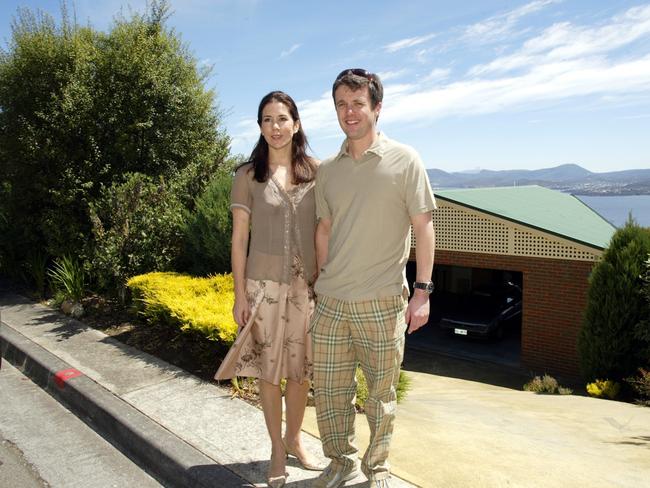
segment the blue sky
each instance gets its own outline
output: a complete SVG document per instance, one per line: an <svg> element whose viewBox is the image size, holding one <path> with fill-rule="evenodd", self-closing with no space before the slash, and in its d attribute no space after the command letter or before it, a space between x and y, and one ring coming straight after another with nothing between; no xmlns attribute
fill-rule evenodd
<svg viewBox="0 0 650 488"><path fill-rule="evenodd" d="M453 171L484 169L538 169L572 162L596 172L650 167L650 2L597 0L447 1L361 1L172 0L173 15L168 22L181 36L200 63L214 66L208 85L216 90L233 152L248 154L259 133L255 121L258 100L270 90L283 89L298 102L304 127L315 155L322 159L337 151L342 140L330 95L332 80L343 68L362 67L381 74L386 90L379 128L389 136L417 148L427 167ZM145 0L75 0L76 20L106 31L119 8L145 11ZM58 17L58 0L3 0L0 5L0 38L4 44L10 37L10 20L19 5L43 10Z"/></svg>

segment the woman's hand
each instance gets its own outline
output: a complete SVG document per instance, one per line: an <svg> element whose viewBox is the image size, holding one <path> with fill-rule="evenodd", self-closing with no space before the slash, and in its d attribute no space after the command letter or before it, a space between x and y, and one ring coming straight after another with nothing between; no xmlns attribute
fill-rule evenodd
<svg viewBox="0 0 650 488"><path fill-rule="evenodd" d="M239 330L243 329L250 318L251 314L250 306L247 299L237 299L236 297L235 302L233 309L233 315L234 319L238 326Z"/></svg>

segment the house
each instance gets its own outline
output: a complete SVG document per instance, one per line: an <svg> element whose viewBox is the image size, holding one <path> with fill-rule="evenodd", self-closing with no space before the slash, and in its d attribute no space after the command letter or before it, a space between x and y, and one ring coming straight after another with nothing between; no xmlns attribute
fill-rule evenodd
<svg viewBox="0 0 650 488"><path fill-rule="evenodd" d="M517 281L523 295L520 365L532 371L577 379L580 373L577 340L586 304L588 281L593 265L601 256L615 231L613 226L574 196L538 186L442 190L435 191L438 208L433 213L436 241L434 276L438 291L461 293L477 285L506 279ZM414 247L410 256L414 260Z"/></svg>

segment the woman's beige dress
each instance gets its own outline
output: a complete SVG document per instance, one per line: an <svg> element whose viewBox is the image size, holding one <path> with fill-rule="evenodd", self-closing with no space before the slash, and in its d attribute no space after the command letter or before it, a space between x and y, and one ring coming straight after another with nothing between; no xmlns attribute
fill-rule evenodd
<svg viewBox="0 0 650 488"><path fill-rule="evenodd" d="M237 170L233 183L231 207L241 208L251 213L251 234L246 269L246 294L251 310L251 316L247 324L240 330L236 340L216 373L215 378L221 380L239 376L255 377L278 385L283 378L301 382L311 377L312 367L311 339L308 334L309 321L314 307L312 279L315 273L315 253L314 249L315 209L313 182L298 185L288 192L272 177L265 183L254 182L249 164Z"/></svg>

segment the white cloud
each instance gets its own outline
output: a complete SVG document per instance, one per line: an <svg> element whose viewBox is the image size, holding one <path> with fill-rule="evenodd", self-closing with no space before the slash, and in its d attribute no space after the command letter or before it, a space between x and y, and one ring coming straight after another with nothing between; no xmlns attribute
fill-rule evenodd
<svg viewBox="0 0 650 488"><path fill-rule="evenodd" d="M304 130L309 135L318 133L318 137L325 137L334 135L338 135L339 128L333 102L330 91L326 91L317 100L305 100L297 102L299 112Z"/></svg>
<svg viewBox="0 0 650 488"><path fill-rule="evenodd" d="M438 81L443 80L449 77L451 70L447 68L435 68L422 80L427 81Z"/></svg>
<svg viewBox="0 0 650 488"><path fill-rule="evenodd" d="M427 49L421 49L415 54L415 58L417 62L421 64L425 64L428 63L428 56L429 50Z"/></svg>
<svg viewBox="0 0 650 488"><path fill-rule="evenodd" d="M239 121L235 126L234 135L232 135L231 146L233 153L240 153L248 155L252 149L254 144L259 139L260 131L256 119L252 118L247 118Z"/></svg>
<svg viewBox="0 0 650 488"><path fill-rule="evenodd" d="M386 82L388 80L402 77L404 75L409 71L405 69L400 69L402 70L381 72L377 73L382 81L382 82Z"/></svg>
<svg viewBox="0 0 650 488"><path fill-rule="evenodd" d="M298 44L293 44L289 49L281 52L280 57L280 58L284 58L289 56L299 48L301 47L301 44L297 43Z"/></svg>
<svg viewBox="0 0 650 488"><path fill-rule="evenodd" d="M418 88L418 85L412 84L402 83L404 84L390 84L384 86L384 99L388 99L411 92L416 92Z"/></svg>
<svg viewBox="0 0 650 488"><path fill-rule="evenodd" d="M521 49L513 54L498 58L487 64L475 66L470 70L469 74L475 76L493 73L506 72L543 63L583 58L591 56L602 55L628 45L641 38L650 36L650 6L643 6L630 9L624 13L613 17L610 23L596 27L575 26L568 22L557 23L546 29L538 36L526 41Z"/></svg>
<svg viewBox="0 0 650 488"><path fill-rule="evenodd" d="M606 60L579 60L550 63L535 67L525 74L492 80L478 79L457 82L433 89L415 91L411 93L398 93L385 101L383 111L383 119L385 123L428 121L448 116L469 115L492 113L552 101L558 101L580 96L616 94L647 93L650 89L650 54L637 60L610 62Z"/></svg>
<svg viewBox="0 0 650 488"><path fill-rule="evenodd" d="M435 34L429 34L423 36L408 38L393 42L382 47L387 52L392 53L402 49L418 45L423 43L431 39L437 35Z"/></svg>
<svg viewBox="0 0 650 488"><path fill-rule="evenodd" d="M483 42L494 40L501 39L510 34L521 19L524 17L539 11L548 6L557 3L563 0L535 0L518 8L500 15L493 16L481 22L476 23L466 28L463 36L465 40Z"/></svg>

